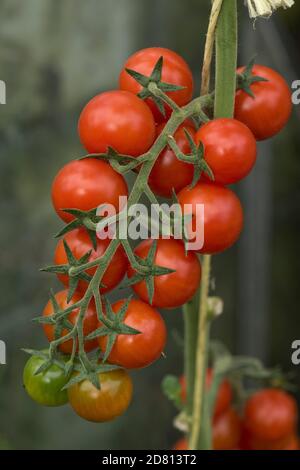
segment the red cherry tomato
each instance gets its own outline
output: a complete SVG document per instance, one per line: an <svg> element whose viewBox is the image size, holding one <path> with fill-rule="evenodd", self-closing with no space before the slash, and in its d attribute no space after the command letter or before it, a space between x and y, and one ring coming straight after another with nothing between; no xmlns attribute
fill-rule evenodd
<svg viewBox="0 0 300 470"><path fill-rule="evenodd" d="M94 250L91 240L85 229L79 228L67 233L64 238L75 258L79 259L84 256L87 252L91 251L91 253L88 261L92 261L102 256L105 252L111 240L107 238L101 240L97 238L97 249ZM122 246L119 246L105 272L101 282L105 287L101 288L101 292L105 293L110 291L118 285L122 280L128 268L128 261ZM63 242L63 239L60 239L56 247L55 254L55 264L60 265L68 264L68 261ZM58 278L67 288L69 284L69 276L65 274L58 274ZM86 280L79 280L77 290L84 292L86 291L88 284ZM96 267L86 270L87 274L93 276L97 268Z"/></svg>
<svg viewBox="0 0 300 470"><path fill-rule="evenodd" d="M136 94L141 91L141 86L126 72L126 68L134 70L146 76L150 76L155 65L160 57L163 57L162 80L164 82L183 87L183 89L167 93L174 102L181 107L188 103L191 100L193 92L193 78L191 70L183 58L176 53L168 49L156 47L151 47L137 52L128 58L120 74L119 81L120 89L129 91ZM152 111L157 122L162 122L165 118L159 111L157 107L151 99L147 99L146 102ZM168 117L171 113L170 107L165 107Z"/></svg>
<svg viewBox="0 0 300 470"><path fill-rule="evenodd" d="M227 188L216 184L200 182L193 189L185 188L179 193L178 197L183 213L187 214L189 213L196 214L196 208L197 204L204 204L204 246L198 251L201 253L216 253L224 251L233 245L238 239L242 229L243 223L243 212L241 204L234 192ZM194 233L196 229L195 219L191 223ZM187 204L192 205L192 211L188 208Z"/></svg>
<svg viewBox="0 0 300 470"><path fill-rule="evenodd" d="M157 241L157 247L154 262L157 266L173 269L176 272L154 277L154 293L152 305L159 308L173 308L182 305L192 298L198 288L201 277L201 265L195 253L191 252L186 254L182 241L173 239L161 239ZM135 254L140 258L145 259L154 240L143 240L135 250ZM148 303L148 294L145 281L136 283L132 287L136 294L144 301ZM131 266L128 268L128 277L131 278L135 273Z"/></svg>
<svg viewBox="0 0 300 470"><path fill-rule="evenodd" d="M83 328L84 336L88 335L97 328L98 322L96 310L94 303L91 301L86 311L83 322ZM82 296L78 293L75 293L69 303L67 301L68 290L64 290L58 292L55 296L57 302L61 310L63 310L80 300ZM53 341L55 338L55 325L45 324L43 326L44 332L49 342ZM73 340L70 339L62 343L59 347L60 351L67 354L71 354L72 352ZM97 340L91 340L89 341L85 341L85 351L88 352L96 349L98 345ZM45 317L53 315L54 312L52 302L49 300L44 309L43 314ZM67 319L74 325L79 313L79 308L75 308L68 316ZM64 328L60 336L65 336L70 331Z"/></svg>
<svg viewBox="0 0 300 470"><path fill-rule="evenodd" d="M140 332L140 334L132 335L126 335L122 334L118 335L108 359L110 363L116 364L128 369L140 368L148 366L160 357L165 346L166 340L166 327L164 321L158 311L157 311L149 305L139 300L132 299L129 304L127 311L124 318L124 323ZM107 341L107 337L98 337L100 349L105 352ZM124 300L120 300L113 304L113 310L116 314L124 304Z"/></svg>
<svg viewBox="0 0 300 470"><path fill-rule="evenodd" d="M257 140L263 140L271 137L279 133L286 124L290 116L292 108L291 91L288 85L282 76L270 68L260 65L254 65L252 75L261 76L269 81L258 82L251 84L251 89L255 97L252 97L242 90L238 90L236 94L235 109L235 118L244 123L253 133ZM236 71L240 74L244 68L243 66Z"/></svg>
<svg viewBox="0 0 300 470"><path fill-rule="evenodd" d="M65 208L74 208L86 211L97 207L103 204L112 204L118 212L119 210L119 196L128 196L128 189L125 179L119 174L106 162L94 159L87 159L71 161L60 170L53 181L52 190L52 201L55 209L60 218L66 222L72 221L75 217L62 211Z"/></svg>
<svg viewBox="0 0 300 470"><path fill-rule="evenodd" d="M196 143L202 142L204 146L204 156L206 161L213 173L215 182L225 185L235 183L246 177L255 164L257 151L256 150L256 141L251 131L242 123L234 119L227 119L223 118L210 121L202 126L196 134L195 139Z"/></svg>
<svg viewBox="0 0 300 470"><path fill-rule="evenodd" d="M251 450L298 450L298 439L295 433L291 435L287 435L280 439L274 440L263 440L259 439L252 435L250 439Z"/></svg>
<svg viewBox="0 0 300 470"><path fill-rule="evenodd" d="M180 438L175 444L172 450L180 450L178 451L184 450L188 450L188 442L186 438Z"/></svg>
<svg viewBox="0 0 300 470"><path fill-rule="evenodd" d="M172 189L177 192L192 182L194 170L193 165L178 160L173 151L168 147L166 147L159 156L154 165L149 178L149 185L153 192L161 196L168 198L172 196ZM179 148L183 153L188 154L191 149L184 132L184 128L190 133L192 137L195 135L194 127L183 125L176 130L174 137ZM157 132L158 136L164 127L164 123L158 127Z"/></svg>
<svg viewBox="0 0 300 470"><path fill-rule="evenodd" d="M240 440L241 428L240 418L236 412L233 408L229 408L223 413L214 418L213 423L213 450L227 450L236 449Z"/></svg>
<svg viewBox="0 0 300 470"><path fill-rule="evenodd" d="M294 433L297 420L297 406L293 397L284 391L277 389L263 389L253 394L248 400L245 407L244 420L246 426L253 436L261 440L266 441L277 440Z"/></svg>
<svg viewBox="0 0 300 470"><path fill-rule="evenodd" d="M106 153L109 146L113 148L119 153L134 156L139 156L148 150L154 141L155 135L155 125L153 117L147 106L143 101L133 94L126 91L114 90L97 95L92 100L87 103L80 116L78 126L78 130L81 141L83 145L89 153Z"/></svg>
<svg viewBox="0 0 300 470"><path fill-rule="evenodd" d="M125 370L118 369L107 372L103 372L99 374L99 379L101 386L100 391L87 379L68 388L68 396L70 404L77 415L86 420L94 422L105 422L110 421L123 414L127 409L130 403L132 397L133 387L131 378Z"/></svg>
<svg viewBox="0 0 300 470"><path fill-rule="evenodd" d="M216 398L214 410L214 415L215 417L221 414L228 409L232 400L232 388L228 380L224 379L220 384ZM181 376L179 380L181 387L181 398L183 403L186 401L187 393L186 381L185 376ZM213 369L208 368L206 374L206 391L210 388L213 376Z"/></svg>

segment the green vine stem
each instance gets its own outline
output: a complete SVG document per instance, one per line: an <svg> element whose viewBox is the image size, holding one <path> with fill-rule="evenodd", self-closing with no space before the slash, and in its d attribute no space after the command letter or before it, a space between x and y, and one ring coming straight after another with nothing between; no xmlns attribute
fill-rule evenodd
<svg viewBox="0 0 300 470"><path fill-rule="evenodd" d="M215 0L212 9L220 14L217 20L215 16L211 15L211 21L217 24L216 28L208 26L211 36L206 39L210 44L214 42L214 33L216 33L216 79L215 94L214 117L232 117L234 109L234 101L236 85L237 43L237 4L236 0L223 0L221 7L219 1ZM211 421L205 401L205 377L207 365L207 353L209 338L208 300L210 283L211 259L210 254L203 256L203 267L199 306L198 327L198 333L196 349L195 368L195 375L193 395L193 403L192 422L189 446L191 450L211 448ZM204 70L209 74L210 67L205 66ZM207 54L207 60L211 61L211 54ZM206 86L208 86L209 78L206 82ZM216 6L221 8L216 10Z"/></svg>

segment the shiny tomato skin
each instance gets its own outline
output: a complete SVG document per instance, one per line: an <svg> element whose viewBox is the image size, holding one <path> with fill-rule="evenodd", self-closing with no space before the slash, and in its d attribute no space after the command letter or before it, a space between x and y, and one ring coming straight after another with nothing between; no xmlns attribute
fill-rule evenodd
<svg viewBox="0 0 300 470"><path fill-rule="evenodd" d="M297 417L297 407L296 402L293 397L284 391L278 389L266 388L254 393L247 401L245 406L244 417L245 425L254 437L258 439L265 441L277 440L294 433L296 427Z"/></svg>
<svg viewBox="0 0 300 470"><path fill-rule="evenodd" d="M91 254L88 261L93 261L104 254L111 241L109 238L101 239L97 238L97 249L94 250L91 240L87 232L84 228L79 228L67 233L62 240L61 238L56 247L54 259L56 265L68 264L68 261L64 246L63 239L67 243L73 254L76 259L79 259L91 250ZM101 282L105 287L101 288L101 293L107 293L116 287L122 280L128 268L128 261L123 248L119 246L105 272ZM69 284L69 276L65 274L57 274L59 279L67 288ZM77 290L84 292L86 291L88 284L86 280L79 280ZM93 276L97 268L96 267L86 270L88 275Z"/></svg>
<svg viewBox="0 0 300 470"><path fill-rule="evenodd" d="M160 196L168 198L172 197L172 188L176 193L192 182L194 170L193 165L180 161L168 145L161 153L155 163L151 172L148 183L154 193ZM189 154L191 149L184 132L185 128L193 138L195 134L194 128L190 126L182 125L177 130L174 135L175 140L180 150L185 154ZM158 126L157 133L159 135L164 127L164 123Z"/></svg>
<svg viewBox="0 0 300 470"><path fill-rule="evenodd" d="M100 93L89 101L82 111L79 119L78 128L80 139L83 145L89 153L106 153L110 146L119 153L136 157L147 151L151 146L154 141L155 135L155 125L153 117L146 104L139 98L133 94L126 91L116 90Z"/></svg>
<svg viewBox="0 0 300 470"><path fill-rule="evenodd" d="M62 389L67 383L69 379L65 374L63 369L54 363L46 370L37 374L36 373L46 360L37 356L31 356L25 366L23 374L23 382L25 390L32 399L41 405L52 407L65 405L68 401L67 391Z"/></svg>
<svg viewBox="0 0 300 470"><path fill-rule="evenodd" d="M118 369L107 372L103 372L99 374L101 389L99 390L87 379L68 388L68 395L70 404L74 411L83 419L93 422L105 422L110 421L123 414L127 409L131 401L133 388L131 378L125 370Z"/></svg>
<svg viewBox="0 0 300 470"><path fill-rule="evenodd" d="M188 443L187 439L183 437L184 438L179 439L175 444L172 450L177 450L179 451L184 450L188 450Z"/></svg>
<svg viewBox="0 0 300 470"><path fill-rule="evenodd" d="M228 408L226 411L214 418L213 423L213 450L229 450L238 448L238 445L240 440L241 428L241 424L239 416L233 408Z"/></svg>
<svg viewBox="0 0 300 470"><path fill-rule="evenodd" d="M127 369L133 369L146 367L158 359L161 355L165 347L167 334L164 321L159 312L141 300L132 299L129 304L127 311L124 318L124 323L140 332L140 334L134 335L118 335L108 359L109 362L118 365ZM98 337L100 349L105 352L107 341L107 337ZM112 305L113 310L116 314L124 304L124 300L119 300Z"/></svg>
<svg viewBox="0 0 300 470"><path fill-rule="evenodd" d="M91 301L87 309L84 317L83 326L84 336L86 336L97 328L98 320L95 306L93 301ZM68 304L67 300L68 290L63 290L54 295L59 306L62 310L77 302L82 298L82 294L76 292ZM72 352L73 340L70 339L65 342L61 343L59 347L60 351L66 354L71 354ZM44 324L43 326L44 332L49 342L54 341L54 325ZM85 351L89 352L97 348L98 344L96 339L94 340L85 341ZM49 300L44 309L43 314L45 317L53 315L53 306L50 300ZM79 313L79 308L75 308L67 317L70 322L74 324ZM62 336L64 336L68 333L68 329L63 329Z"/></svg>
<svg viewBox="0 0 300 470"><path fill-rule="evenodd" d="M214 412L214 417L218 416L228 409L231 403L232 399L232 388L228 380L224 379L221 383L218 390L215 403ZM187 394L187 389L185 376L180 376L179 380L181 387L181 399L184 404L186 402ZM213 369L208 368L206 374L206 381L205 379L206 391L210 388L213 376Z"/></svg>
<svg viewBox="0 0 300 470"><path fill-rule="evenodd" d="M66 222L72 221L75 217L62 211L65 208L79 209L85 211L90 210L104 204L112 204L118 213L119 209L119 196L128 196L128 190L126 182L122 175L119 174L106 162L91 158L87 158L82 160L75 160L68 163L58 172L53 182L52 189L52 200L54 208L61 219Z"/></svg>
<svg viewBox="0 0 300 470"><path fill-rule="evenodd" d="M120 74L119 81L119 85L120 89L136 94L141 91L141 86L126 72L126 68L134 70L146 76L150 76L156 63L161 56L163 57L162 81L183 87L183 89L167 93L170 98L179 106L181 107L188 103L191 99L193 94L193 75L188 65L182 57L176 53L168 49L159 47L151 47L138 51L128 58ZM156 121L159 123L166 119L160 112L154 103L151 98L145 101L152 111ZM170 116L172 110L167 106L165 106L167 116Z"/></svg>
<svg viewBox="0 0 300 470"><path fill-rule="evenodd" d="M252 169L256 161L257 150L256 149L256 141L251 131L242 123L234 119L221 118L210 121L202 126L196 133L195 140L198 145L201 141L204 146L204 157L214 176L214 182L226 185L236 183L248 175Z"/></svg>
<svg viewBox="0 0 300 470"><path fill-rule="evenodd" d="M275 440L264 440L258 439L254 436L251 436L250 441L251 446L251 450L298 450L299 446L298 445L298 440L297 436L294 432L293 434L284 436L283 438Z"/></svg>
<svg viewBox="0 0 300 470"><path fill-rule="evenodd" d="M231 247L238 239L243 227L243 210L240 201L233 191L224 186L211 183L200 182L193 188L184 188L177 196L183 212L195 214L197 204L204 204L204 244L202 248L196 251L206 254L213 254L221 252ZM192 210L188 209L184 210L186 204L192 204ZM195 220L192 224L194 230L196 229Z"/></svg>
<svg viewBox="0 0 300 470"><path fill-rule="evenodd" d="M192 252L185 253L184 245L181 240L169 239L159 239L157 242L157 247L154 261L157 266L165 267L175 270L175 272L159 276L155 276L154 281L154 293L152 305L159 308L174 308L182 305L192 298L198 288L201 277L201 266L196 254ZM139 244L135 250L135 254L140 258L145 259L154 240L144 240ZM134 291L143 301L148 302L148 294L145 280L132 285ZM134 271L130 265L128 271L128 278L134 276Z"/></svg>
<svg viewBox="0 0 300 470"><path fill-rule="evenodd" d="M254 98L249 95L243 90L238 90L236 94L235 107L235 118L245 124L253 133L257 140L265 140L275 135L281 131L286 124L291 114L292 108L291 92L290 88L282 76L271 68L260 65L255 65L251 74L260 76L268 80L264 82L257 82L251 85L251 89L255 96ZM240 74L244 68L243 66L236 71Z"/></svg>

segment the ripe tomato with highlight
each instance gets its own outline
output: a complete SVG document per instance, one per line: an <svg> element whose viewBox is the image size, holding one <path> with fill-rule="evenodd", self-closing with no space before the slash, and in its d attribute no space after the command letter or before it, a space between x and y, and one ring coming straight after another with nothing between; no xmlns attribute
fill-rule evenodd
<svg viewBox="0 0 300 470"><path fill-rule="evenodd" d="M129 303L124 319L124 323L140 332L139 334L134 335L120 334L118 335L108 359L109 362L120 366L129 369L146 367L158 359L161 355L165 346L167 333L165 323L158 311L146 303L140 300L132 299ZM104 354L107 344L107 336L101 336L98 339L100 348ZM112 309L116 314L121 308L125 301L119 300L113 304Z"/></svg>
<svg viewBox="0 0 300 470"><path fill-rule="evenodd" d="M151 146L155 137L155 125L153 117L146 104L139 98L132 93L120 90L114 90L99 94L89 101L82 111L79 119L78 128L80 139L83 145L89 153L106 153L110 146L119 153L136 157L147 151Z"/></svg>

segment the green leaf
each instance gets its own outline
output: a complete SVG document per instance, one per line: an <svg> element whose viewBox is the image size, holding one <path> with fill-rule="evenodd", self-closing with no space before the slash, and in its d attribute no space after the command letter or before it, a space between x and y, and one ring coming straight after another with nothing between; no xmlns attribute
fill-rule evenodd
<svg viewBox="0 0 300 470"><path fill-rule="evenodd" d="M162 388L164 393L169 400L173 402L177 409L181 410L183 406L182 407L181 392L181 386L178 377L177 377L173 375L167 375L163 380L162 384Z"/></svg>

